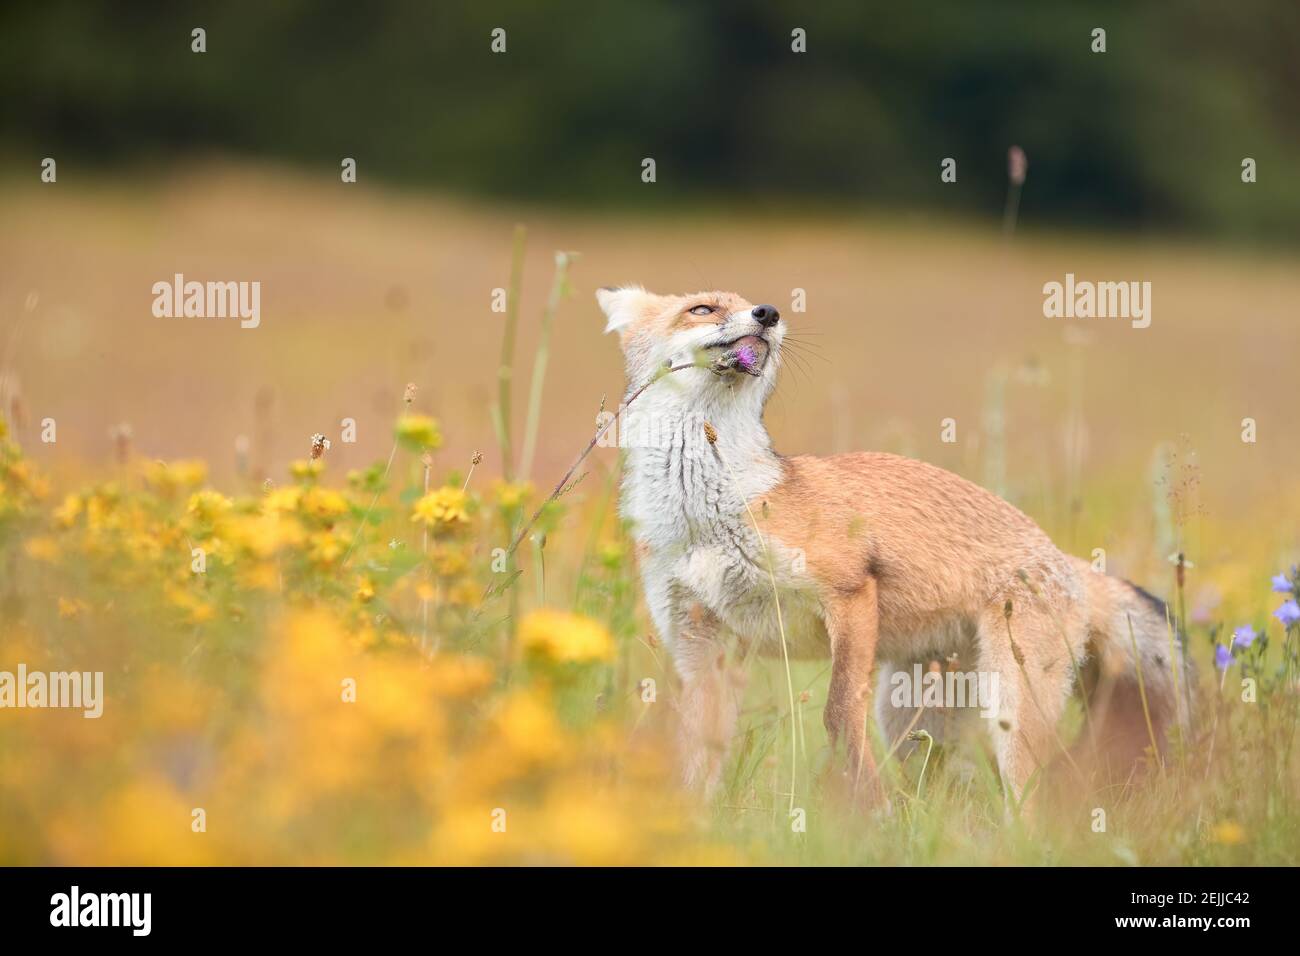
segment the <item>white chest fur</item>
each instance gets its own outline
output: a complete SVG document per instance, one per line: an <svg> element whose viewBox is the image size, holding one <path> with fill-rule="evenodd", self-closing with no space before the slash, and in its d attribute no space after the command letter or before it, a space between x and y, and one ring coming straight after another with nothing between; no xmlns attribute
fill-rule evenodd
<svg viewBox="0 0 1300 956"><path fill-rule="evenodd" d="M801 652L816 651L823 642L819 608L799 557L774 538L760 541L745 504L758 499L781 481L781 468L756 410L726 394L712 404L688 404L667 389L628 410L622 433L628 453L622 500L622 514L633 522L633 532L643 549L642 568L648 605L661 636L671 649L684 606L697 603L709 609L733 631L766 647L779 646L779 632L772 582L775 575L788 640ZM716 447L706 437L706 421L717 435Z"/></svg>

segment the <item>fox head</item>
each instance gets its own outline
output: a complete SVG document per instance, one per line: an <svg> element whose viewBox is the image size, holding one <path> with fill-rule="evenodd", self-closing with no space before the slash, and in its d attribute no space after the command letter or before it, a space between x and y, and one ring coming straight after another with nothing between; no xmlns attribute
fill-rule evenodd
<svg viewBox="0 0 1300 956"><path fill-rule="evenodd" d="M695 363L700 367L674 375L674 383L683 385L691 397L703 399L724 394L751 390L761 405L774 386L786 326L774 305L754 305L735 293L716 291L682 295L656 295L636 286L599 289L597 299L607 318L606 332L618 332L631 386L647 382L661 367Z"/></svg>

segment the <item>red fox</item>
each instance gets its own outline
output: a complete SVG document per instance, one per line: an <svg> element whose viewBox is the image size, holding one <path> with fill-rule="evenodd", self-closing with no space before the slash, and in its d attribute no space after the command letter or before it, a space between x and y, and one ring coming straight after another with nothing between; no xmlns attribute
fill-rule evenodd
<svg viewBox="0 0 1300 956"><path fill-rule="evenodd" d="M656 377L667 366L691 365L655 382L626 411L622 431L628 451L620 508L632 524L649 612L682 682L680 735L685 780L708 791L717 785L736 720L740 690L737 662L753 650L802 657L829 655L832 665L823 719L833 748L846 745L849 774L867 801L882 797L866 724L871 698L886 747L921 729L941 741L953 720L892 692L926 663L954 656L996 679L996 700L961 710L964 720L984 718L1007 799L1022 800L1032 773L1061 755L1056 725L1073 689L1092 694L1092 740L1123 749L1126 761L1163 744L1167 729L1188 717L1181 683L1190 676L1161 602L1142 590L1062 553L1031 519L1001 498L940 467L896 455L872 452L824 457L778 455L763 424L763 408L775 385L786 326L777 309L721 291L669 297L626 286L599 290L596 298L621 342L631 391Z"/></svg>

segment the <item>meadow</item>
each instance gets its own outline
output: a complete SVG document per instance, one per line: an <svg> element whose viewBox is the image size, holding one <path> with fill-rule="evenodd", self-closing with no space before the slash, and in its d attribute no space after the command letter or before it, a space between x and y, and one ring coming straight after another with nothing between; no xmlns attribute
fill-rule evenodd
<svg viewBox="0 0 1300 956"><path fill-rule="evenodd" d="M104 715L49 709L0 710L0 861L7 864L538 863L615 864L1294 864L1300 847L1298 625L1293 615L1300 548L1300 448L1294 434L1300 274L1293 254L1136 235L1060 235L1024 227L1010 239L988 224L780 207L577 213L345 187L277 169L217 164L162 178L0 186L0 671L103 671ZM955 470L1014 501L1070 553L1096 558L1169 601L1197 665L1197 722L1142 778L1120 786L1066 779L1058 761L1042 773L1043 798L1032 818L1005 820L995 772L977 740L883 761L892 813L865 813L836 799L821 718L829 664L755 660L722 794L707 803L677 787L672 752L674 674L643 609L628 529L617 517L618 448L596 447L553 501L547 497L625 390L619 356L591 292L624 281L667 292L720 287L781 306L797 338L767 417L779 451L818 454L864 447L909 454ZM1043 316L1042 285L1067 276L1152 282L1151 325ZM153 316L151 286L173 276L262 282L261 324ZM1082 734L1087 713L1073 708L1061 736ZM542 515L513 555L509 545L538 506ZM787 308L802 290L807 312Z"/></svg>

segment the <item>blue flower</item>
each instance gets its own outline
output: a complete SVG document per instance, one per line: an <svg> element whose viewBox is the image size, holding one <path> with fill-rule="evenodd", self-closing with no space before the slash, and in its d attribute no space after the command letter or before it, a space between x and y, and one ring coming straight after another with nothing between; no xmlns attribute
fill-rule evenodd
<svg viewBox="0 0 1300 956"><path fill-rule="evenodd" d="M1231 666L1233 659L1231 650L1226 645L1216 644L1215 661L1216 668L1221 671L1225 671Z"/></svg>
<svg viewBox="0 0 1300 956"><path fill-rule="evenodd" d="M1234 630L1232 645L1236 647L1246 648L1250 647L1258 635L1250 625L1243 625Z"/></svg>
<svg viewBox="0 0 1300 956"><path fill-rule="evenodd" d="M1274 615L1285 627L1290 627L1300 621L1300 605L1297 605L1297 601L1293 598L1283 604L1275 610Z"/></svg>
<svg viewBox="0 0 1300 956"><path fill-rule="evenodd" d="M1279 593L1291 593L1293 589L1293 585L1284 574L1280 573L1271 578L1271 591Z"/></svg>

